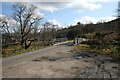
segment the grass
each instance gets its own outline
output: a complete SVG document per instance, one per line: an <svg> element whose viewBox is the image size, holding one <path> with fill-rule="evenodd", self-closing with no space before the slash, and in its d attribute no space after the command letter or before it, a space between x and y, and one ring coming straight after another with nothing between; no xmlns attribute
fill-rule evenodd
<svg viewBox="0 0 120 80"><path fill-rule="evenodd" d="M43 42L37 41L35 43L34 41L28 49L24 49L19 45L8 46L8 47L2 49L2 57L7 57L16 55L28 52L34 51L40 49L46 48L50 46L51 46L53 45L45 46L41 43Z"/></svg>
<svg viewBox="0 0 120 80"><path fill-rule="evenodd" d="M89 49L93 52L101 53L105 55L110 56L116 58L120 58L120 56L118 50L118 46L116 45L108 45L104 46L100 46L98 49L98 47L92 48Z"/></svg>
<svg viewBox="0 0 120 80"><path fill-rule="evenodd" d="M101 47L96 46L96 48L94 45L94 48L89 45L85 44L77 44L79 45L74 45L74 50L86 50L97 53L102 53L102 54L116 58L120 58L120 54L117 49L118 49L118 46L114 45L101 46Z"/></svg>
<svg viewBox="0 0 120 80"><path fill-rule="evenodd" d="M67 40L69 41L65 41L68 42L73 42L73 40Z"/></svg>
<svg viewBox="0 0 120 80"><path fill-rule="evenodd" d="M89 45L85 44L76 44L78 45L74 45L74 50L84 50L88 49Z"/></svg>
<svg viewBox="0 0 120 80"><path fill-rule="evenodd" d="M118 44L120 43L119 41L119 37L117 33L118 32L95 32L97 33L93 33L88 35L89 34L86 35L88 40L89 41L87 41L82 44L75 45L74 48L76 50L88 50L92 52L98 53L102 53L102 54L116 58L120 58L120 48Z"/></svg>

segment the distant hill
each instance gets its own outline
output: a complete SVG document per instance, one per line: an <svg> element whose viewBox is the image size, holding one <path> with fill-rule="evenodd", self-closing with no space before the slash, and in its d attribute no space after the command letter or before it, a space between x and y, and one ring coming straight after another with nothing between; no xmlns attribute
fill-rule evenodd
<svg viewBox="0 0 120 80"><path fill-rule="evenodd" d="M119 29L120 25L119 27L120 23L120 18L107 22L102 22L104 23L100 22L96 24L91 24L93 23L87 24L84 25L79 22L74 26L70 26L67 28L62 29L58 31L57 36L58 37L66 37L70 39L72 39L81 34L91 33L96 32L111 32L112 31L117 32L120 28Z"/></svg>

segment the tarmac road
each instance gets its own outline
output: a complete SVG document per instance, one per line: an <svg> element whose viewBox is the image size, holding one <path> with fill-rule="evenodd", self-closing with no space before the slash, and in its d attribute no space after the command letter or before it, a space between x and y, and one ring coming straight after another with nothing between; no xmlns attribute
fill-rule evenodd
<svg viewBox="0 0 120 80"><path fill-rule="evenodd" d="M66 48L66 45L71 44L73 43L68 42L70 43L66 42L64 42L62 43L56 44L53 46L46 48L34 51L25 53L18 55L4 58L2 58L2 67L3 69L13 66L21 64L25 62L26 61L27 61L37 58L37 57L42 55L43 54L48 54L49 56L49 53L53 53L60 50L60 51L64 49L64 45Z"/></svg>
<svg viewBox="0 0 120 80"><path fill-rule="evenodd" d="M2 65L2 77L5 78L118 78L119 73L118 69L119 67L117 59L113 59L113 58L96 53L94 53L84 50L77 51L73 50L73 43L69 42L65 42L63 43L54 45L54 46L39 50L18 55L6 58L3 58Z"/></svg>

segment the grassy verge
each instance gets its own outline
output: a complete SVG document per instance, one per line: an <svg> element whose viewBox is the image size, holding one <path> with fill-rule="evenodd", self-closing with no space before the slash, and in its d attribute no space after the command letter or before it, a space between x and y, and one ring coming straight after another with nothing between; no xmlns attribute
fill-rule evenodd
<svg viewBox="0 0 120 80"><path fill-rule="evenodd" d="M74 50L86 50L97 53L102 53L102 54L116 58L120 58L120 53L118 52L118 48L119 46L114 45L100 46L95 46L97 45L93 46L94 45L90 46L92 45L83 44L79 44L74 46Z"/></svg>
<svg viewBox="0 0 120 80"><path fill-rule="evenodd" d="M73 40L67 40L69 41L65 41L68 42L73 42Z"/></svg>
<svg viewBox="0 0 120 80"><path fill-rule="evenodd" d="M24 53L34 51L40 49L46 48L51 46L53 45L46 46L42 45L42 42L39 41L32 43L33 44L29 47L31 48L25 49L24 49L19 45L8 46L8 47L2 49L2 57L5 57L12 56Z"/></svg>
<svg viewBox="0 0 120 80"><path fill-rule="evenodd" d="M78 50L84 50L82 49L87 50L97 53L102 53L102 54L116 58L120 58L120 45L119 47L120 43L120 39L118 34L116 33L118 32L113 31L111 32L98 32L87 35L86 34L87 41L83 42L82 43L82 44L75 45L75 49Z"/></svg>
<svg viewBox="0 0 120 80"><path fill-rule="evenodd" d="M85 44L76 44L78 45L74 45L74 50L88 50L89 45Z"/></svg>

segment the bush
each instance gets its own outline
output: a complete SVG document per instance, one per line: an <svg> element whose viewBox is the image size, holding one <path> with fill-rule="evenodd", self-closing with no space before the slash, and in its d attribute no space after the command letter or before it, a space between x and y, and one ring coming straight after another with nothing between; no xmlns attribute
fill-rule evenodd
<svg viewBox="0 0 120 80"><path fill-rule="evenodd" d="M84 35L79 35L76 37L85 38L87 37Z"/></svg>
<svg viewBox="0 0 120 80"><path fill-rule="evenodd" d="M94 37L92 38L103 38L105 35L106 34L96 33Z"/></svg>
<svg viewBox="0 0 120 80"><path fill-rule="evenodd" d="M100 41L94 40L89 40L83 43L86 43L84 44L91 45L102 45L98 42Z"/></svg>

